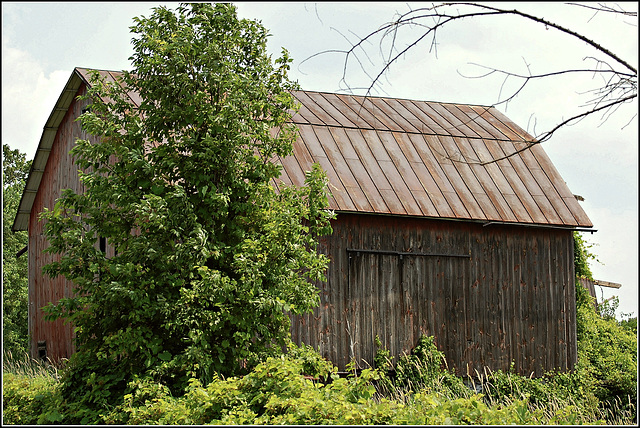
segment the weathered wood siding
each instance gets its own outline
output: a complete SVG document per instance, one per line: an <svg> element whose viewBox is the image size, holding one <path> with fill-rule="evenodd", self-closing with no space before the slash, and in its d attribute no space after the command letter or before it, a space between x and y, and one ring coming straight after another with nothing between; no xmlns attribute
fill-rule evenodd
<svg viewBox="0 0 640 428"><path fill-rule="evenodd" d="M29 238L28 252L29 256L29 326L31 355L35 358L39 356L38 342L46 341L46 356L52 359L67 358L74 352L73 340L73 327L60 320L53 322L44 320L44 312L42 308L50 302L55 302L64 297L72 297L73 284L62 277L52 279L42 274L42 267L55 260L55 256L43 252L49 246L43 235L44 223L37 220L44 208L53 209L56 199L60 197L62 189L70 188L77 192L85 191L79 180L77 168L69 152L78 138L86 139L90 137L82 129L80 123L74 121L81 113L86 101L81 102L74 100L60 125L31 211L28 230ZM85 94L84 84L76 95Z"/></svg>
<svg viewBox="0 0 640 428"><path fill-rule="evenodd" d="M439 349L445 353L448 364L460 374L473 374L486 368L508 370L512 360L518 373L539 375L552 368L571 369L576 361L575 301L572 233L568 230L533 228L423 219L383 216L340 214L333 224L334 234L324 239L324 249L331 259L326 283L320 286L321 304L313 314L292 319L292 332L295 342L312 345L343 370L352 357L361 368L373 364L376 334L394 356L409 353L421 335L434 335Z"/></svg>
<svg viewBox="0 0 640 428"><path fill-rule="evenodd" d="M589 294L593 299L592 301L596 311L598 307L597 298L595 287L595 283L594 281L587 278L582 277L577 279L577 284L578 284L585 288L589 293Z"/></svg>

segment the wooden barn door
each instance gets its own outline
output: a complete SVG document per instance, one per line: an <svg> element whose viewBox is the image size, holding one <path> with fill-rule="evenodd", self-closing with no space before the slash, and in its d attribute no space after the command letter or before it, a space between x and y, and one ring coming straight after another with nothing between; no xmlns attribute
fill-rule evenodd
<svg viewBox="0 0 640 428"><path fill-rule="evenodd" d="M355 359L358 368L372 367L376 348L375 339L378 335L383 346L396 358L411 351L421 335L434 335L441 350L456 354L457 358L463 358L467 345L468 326L465 290L460 284L464 281L460 273L467 264L465 259L457 256L453 257L378 251L364 251L350 250L349 260L347 332L350 345L350 359Z"/></svg>
<svg viewBox="0 0 640 428"><path fill-rule="evenodd" d="M385 348L389 349L393 356L398 350L396 344L405 329L403 317L399 316L405 304L406 297L399 276L399 269L398 256L393 254L366 252L352 252L350 256L350 265L348 291L349 312L347 320L347 331L350 348L350 359L355 359L357 368L366 368L374 365L373 358L376 348L375 339L378 335Z"/></svg>

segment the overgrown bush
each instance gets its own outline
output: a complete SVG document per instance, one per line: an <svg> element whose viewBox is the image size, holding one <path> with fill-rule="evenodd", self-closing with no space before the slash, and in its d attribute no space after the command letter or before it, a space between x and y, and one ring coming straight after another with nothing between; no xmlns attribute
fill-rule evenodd
<svg viewBox="0 0 640 428"><path fill-rule="evenodd" d="M637 335L631 330L622 326L614 319L605 319L600 316L591 303L591 298L583 287L576 287L577 299L577 317L578 359L582 366L586 375L593 379L593 392L600 401L604 409L623 405L625 409L630 410L636 407L626 403L635 403L637 399Z"/></svg>
<svg viewBox="0 0 640 428"><path fill-rule="evenodd" d="M60 411L61 401L58 389L59 385L58 368L46 362L31 359L27 354L14 355L10 352L3 351L3 424L47 424L61 422L64 417Z"/></svg>
<svg viewBox="0 0 640 428"><path fill-rule="evenodd" d="M405 396L403 400L386 398L377 395L375 385L382 375L377 369L368 369L347 378L336 378L330 383L314 382L305 376L304 360L292 355L270 358L242 378L217 379L205 387L194 379L184 397L174 398L166 394L140 402L132 395L127 397L125 404L113 410L104 420L108 423L153 424L338 424L346 425L375 424L476 424L577 423L576 415L563 407L547 413L540 409L530 412L528 400L524 399L494 406L487 404L480 395L472 394L467 398L448 398L424 390ZM154 385L140 385L144 390L158 391Z"/></svg>
<svg viewBox="0 0 640 428"><path fill-rule="evenodd" d="M445 396L435 382L434 389L423 388L409 393L404 388L389 396L382 396L375 389L385 374L377 369L368 369L346 378L335 377L336 369L309 347L300 347L286 355L270 358L259 364L246 376L225 378L217 376L206 385L195 379L191 380L184 395L175 398L167 387L151 379L135 379L127 386L131 392L120 398L122 403L105 411L93 422L112 424L154 424L173 425L228 424L370 425L387 424L434 425L451 424L556 424L603 423L603 418L588 417L571 401L564 402L553 401L544 405L534 403L525 395L519 398L502 397L500 402L493 402L470 390L465 396ZM4 424L68 423L78 419L77 409L62 401L55 378L42 374L32 378L4 372ZM314 381L308 376L310 361L324 369L317 371L334 378L328 383ZM424 339L419 349L434 354L430 339ZM423 365L419 360L407 358L403 364L408 365L412 362ZM443 375L434 372L431 380ZM423 351L411 353L416 357ZM628 419L617 419L624 424Z"/></svg>
<svg viewBox="0 0 640 428"><path fill-rule="evenodd" d="M395 386L408 388L416 391L422 389L435 390L447 396L458 397L465 397L469 395L469 389L465 386L463 381L453 373L446 367L446 360L444 354L438 350L433 336L422 336L414 348L409 355L404 355L399 359L395 369Z"/></svg>

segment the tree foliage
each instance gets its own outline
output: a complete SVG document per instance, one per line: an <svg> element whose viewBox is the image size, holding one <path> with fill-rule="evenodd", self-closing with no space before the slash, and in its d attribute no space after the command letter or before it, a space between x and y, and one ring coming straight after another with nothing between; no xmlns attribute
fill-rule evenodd
<svg viewBox="0 0 640 428"><path fill-rule="evenodd" d="M576 370L579 379L588 379L589 389L599 401L603 409L621 408L636 413L635 407L631 404L637 402L637 319L622 321L616 320L615 315L618 305L617 297L610 302L602 302L596 310L589 292L576 281L576 326L578 349L578 364ZM591 245L586 242L578 232L574 232L574 258L576 276L593 280L589 264L590 260L597 260L595 255L590 251ZM622 314L623 317L631 314Z"/></svg>
<svg viewBox="0 0 640 428"><path fill-rule="evenodd" d="M21 231L13 233L11 229L20 201L20 197L25 185L31 162L26 160L26 155L18 150L13 150L7 145L3 143L3 166L2 170L3 192L3 267L2 271L3 309L3 351L19 355L28 352L28 268L26 255L17 258L18 252L24 248L28 242L27 232Z"/></svg>
<svg viewBox="0 0 640 428"><path fill-rule="evenodd" d="M80 195L66 189L53 210L43 213L50 252L61 254L60 260L44 268L49 277L63 275L75 284L75 295L49 307L49 318L66 318L76 326L77 353L72 357L64 383L67 395L85 394L85 405L106 406L112 395L137 378L148 378L166 385L179 395L193 376L205 384L215 377L245 372L266 356L280 352L290 335L289 313L299 314L309 311L320 302L315 281L323 279L328 259L317 251L318 236L330 232L325 176L318 167L307 173L307 187L273 186L281 171L273 159L290 154L296 131L289 118L295 107L291 91L297 86L287 78L290 60L286 51L274 62L266 52L267 30L256 21L238 19L235 7L229 4L191 4L173 10L157 7L149 18L134 18L132 72L124 72L121 86L94 74L88 96L91 110L81 116L82 126L101 143L78 140L72 151L87 190ZM127 92L133 90L143 99L138 110L130 103ZM115 252L102 252L96 242L102 238Z"/></svg>
<svg viewBox="0 0 640 428"><path fill-rule="evenodd" d="M630 408L632 403L637 403L637 333L619 322L612 317L602 317L593 306L587 290L583 287L577 287L577 315L578 363L585 376L591 378L593 394L601 401L603 407L613 407L621 405Z"/></svg>
<svg viewBox="0 0 640 428"><path fill-rule="evenodd" d="M574 241L574 263L575 275L578 277L584 277L593 280L593 276L589 265L590 261L597 261L596 256L590 250L594 244L589 244L578 231L573 233Z"/></svg>

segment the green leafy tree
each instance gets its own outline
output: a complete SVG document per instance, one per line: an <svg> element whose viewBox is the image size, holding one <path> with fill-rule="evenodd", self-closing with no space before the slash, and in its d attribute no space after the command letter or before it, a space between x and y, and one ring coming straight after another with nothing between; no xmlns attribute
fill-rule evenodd
<svg viewBox="0 0 640 428"><path fill-rule="evenodd" d="M600 406L605 409L622 409L635 414L635 408L633 404L637 402L637 327L630 321L625 322L616 320L615 315L618 305L617 298L599 305L597 311L592 302L592 298L586 288L579 285L576 280L576 323L578 356L577 375L578 379L588 379L590 389L600 402ZM578 233L574 231L574 250L576 275L593 279L589 264L589 260L597 260L595 255L589 250L592 245L587 244Z"/></svg>
<svg viewBox="0 0 640 428"><path fill-rule="evenodd" d="M28 352L28 268L26 255L17 258L17 253L27 245L28 239L27 233L22 231L13 233L11 229L25 184L31 162L26 160L26 155L18 150L13 150L7 145L3 143L3 167L2 172L3 190L3 270L3 286L3 350L11 352L15 357Z"/></svg>
<svg viewBox="0 0 640 428"><path fill-rule="evenodd" d="M191 4L174 9L155 8L150 18L135 18L131 72L123 72L123 86L105 81L95 72L87 98L91 101L90 111L81 116L82 126L101 142L78 141L72 151L87 190L81 195L66 189L53 210L43 213L50 250L62 258L44 269L50 277L62 275L75 283L76 295L48 308L50 318L64 317L76 326L77 347L62 384L67 397L82 395L82 405L105 407L136 378L152 379L169 386L174 394L181 394L192 376L206 383L218 375L240 375L268 355L280 353L290 337L289 313L298 314L310 311L320 302L315 281L323 280L328 258L317 251L318 237L331 231L324 173L317 167L307 173L306 187L272 186L281 171L274 158L291 154L296 131L289 119L296 106L291 91L298 86L287 78L290 60L285 49L275 62L266 53L267 30L257 21L238 19L234 5L227 4ZM138 109L132 107L127 96L132 89L143 99ZM96 242L103 238L116 253L102 252Z"/></svg>
<svg viewBox="0 0 640 428"><path fill-rule="evenodd" d="M593 260L598 261L595 255L589 250L596 244L591 244L586 241L579 232L573 232L574 240L574 261L575 273L577 277L584 277L593 280L593 276L589 264L589 262Z"/></svg>
<svg viewBox="0 0 640 428"><path fill-rule="evenodd" d="M594 394L602 402L602 406L613 408L620 405L628 407L637 402L637 334L621 324L612 317L603 318L595 309L588 299L588 291L582 287L578 287L576 291L579 296L577 310L578 364L584 374L592 380Z"/></svg>
<svg viewBox="0 0 640 428"><path fill-rule="evenodd" d="M622 327L630 331L637 337L637 333L638 321L637 316L635 317L631 317L624 319L620 320L619 323Z"/></svg>

